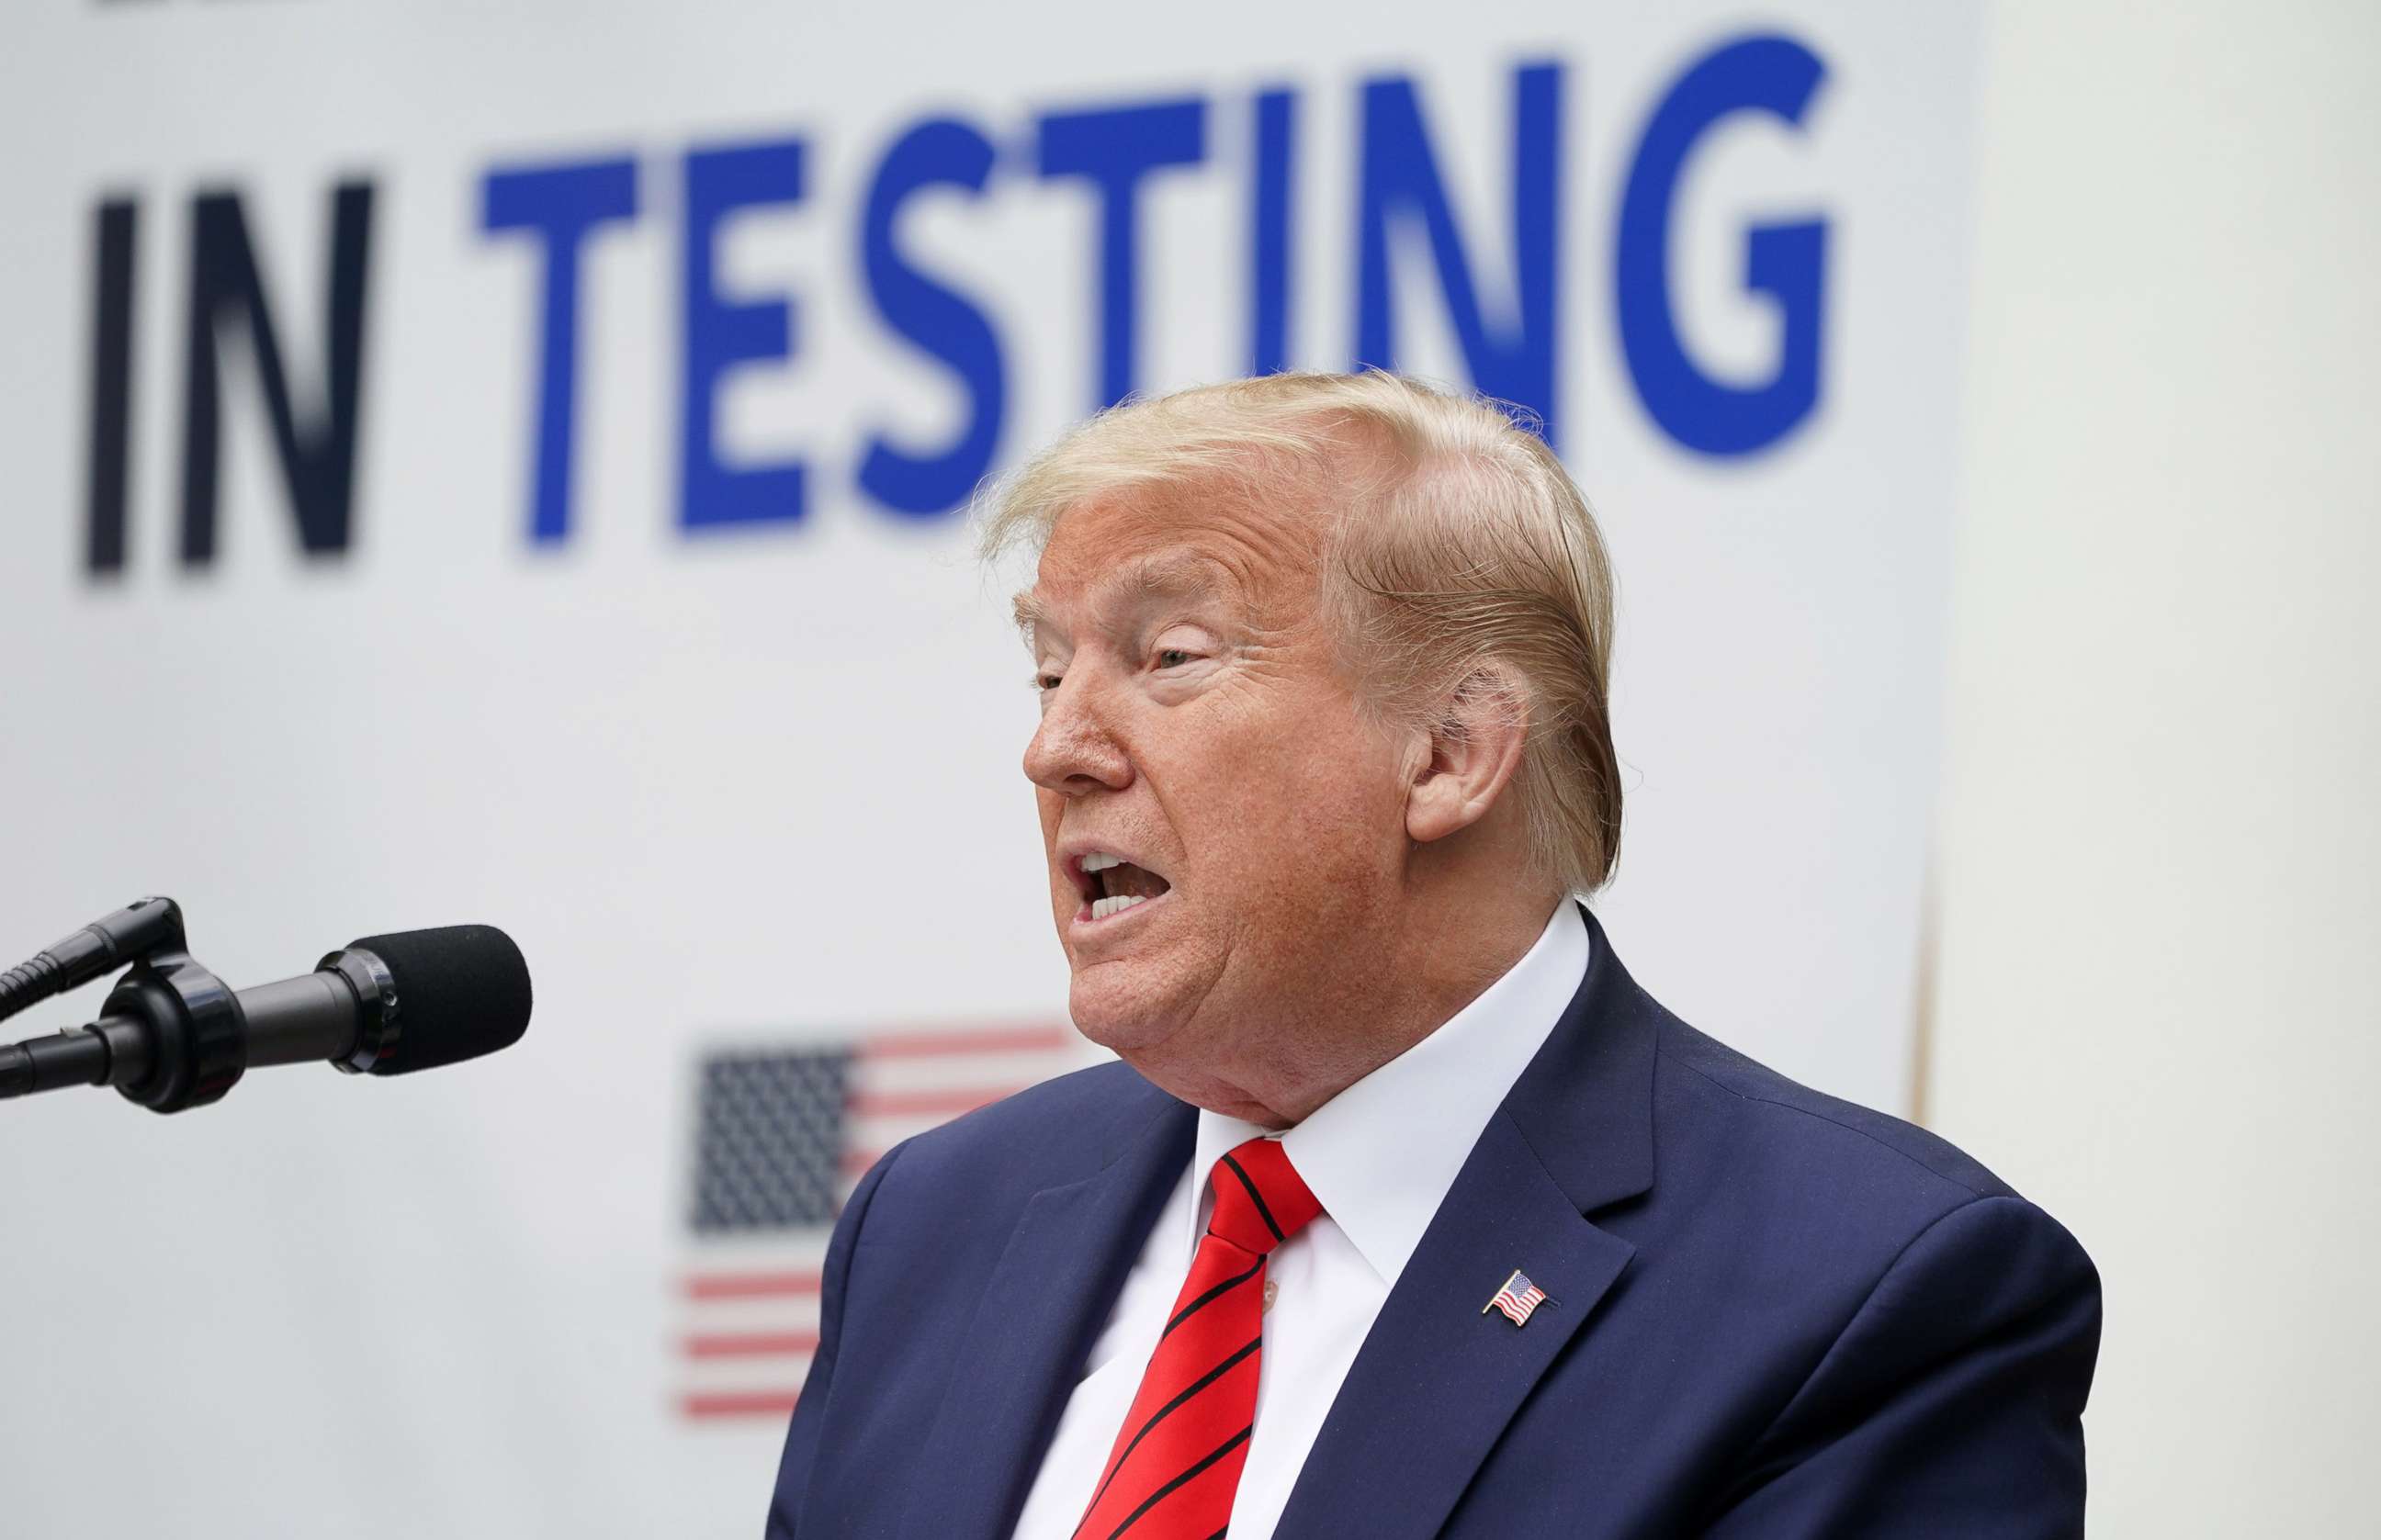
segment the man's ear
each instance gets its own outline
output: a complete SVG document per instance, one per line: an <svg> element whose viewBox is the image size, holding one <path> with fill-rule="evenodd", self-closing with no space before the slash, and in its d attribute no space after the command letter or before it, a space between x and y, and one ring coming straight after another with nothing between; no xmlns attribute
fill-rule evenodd
<svg viewBox="0 0 2381 1540"><path fill-rule="evenodd" d="M1495 805L1520 768L1529 725L1527 698L1516 672L1491 660L1464 681L1423 735L1424 758L1410 788L1406 818L1408 836L1421 843L1439 840L1477 823Z"/></svg>

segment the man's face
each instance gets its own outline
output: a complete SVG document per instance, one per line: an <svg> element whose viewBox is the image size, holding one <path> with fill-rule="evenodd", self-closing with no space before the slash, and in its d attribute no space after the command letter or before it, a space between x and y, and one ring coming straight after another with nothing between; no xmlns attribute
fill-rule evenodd
<svg viewBox="0 0 2381 1540"><path fill-rule="evenodd" d="M1315 610L1315 531L1305 515L1236 507L1227 500L1177 491L1086 503L1061 516L1041 557L1035 586L1020 599L1044 713L1023 763L1036 787L1056 926L1072 969L1071 1010L1078 1027L1176 1093L1225 1110L1268 1057L1332 1031L1343 1002L1368 995L1360 974L1375 966L1406 851L1400 754L1392 737L1366 722Z"/></svg>

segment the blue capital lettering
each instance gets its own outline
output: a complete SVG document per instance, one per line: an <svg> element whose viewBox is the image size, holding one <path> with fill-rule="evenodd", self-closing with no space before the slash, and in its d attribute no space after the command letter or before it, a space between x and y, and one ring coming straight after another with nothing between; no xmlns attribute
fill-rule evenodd
<svg viewBox="0 0 2381 1540"><path fill-rule="evenodd" d="M739 209L800 203L804 195L805 145L790 139L688 151L684 161L685 201L683 241L683 382L679 523L687 529L799 521L805 512L805 467L798 459L739 467L721 462L714 439L714 409L720 380L739 365L789 358L793 350L793 306L787 298L727 301L717 292L714 258L720 226Z"/></svg>
<svg viewBox="0 0 2381 1540"><path fill-rule="evenodd" d="M1389 226L1394 216L1419 214L1425 229L1447 310L1477 389L1533 413L1548 443L1557 441L1558 304L1563 67L1546 63L1520 67L1514 72L1510 216L1514 272L1512 324L1493 327L1484 314L1410 79L1395 77L1368 81L1363 90L1356 331L1358 364L1395 369L1398 350L1392 300Z"/></svg>
<svg viewBox="0 0 2381 1540"><path fill-rule="evenodd" d="M1251 374L1277 372L1288 365L1294 243L1293 162L1295 147L1297 95L1292 90L1264 91L1255 99L1254 174L1252 180L1250 302L1251 308Z"/></svg>
<svg viewBox="0 0 2381 1540"><path fill-rule="evenodd" d="M537 545L564 541L570 527L580 255L586 237L599 224L633 220L637 212L636 167L632 159L616 158L581 163L493 169L482 179L482 229L487 233L526 229L538 236L543 254L536 444L533 456L530 539Z"/></svg>
<svg viewBox="0 0 2381 1540"><path fill-rule="evenodd" d="M1205 159L1206 103L1199 98L1140 105L1044 115L1039 120L1038 166L1043 176L1078 176L1093 183L1101 198L1099 336L1095 364L1099 383L1094 406L1103 407L1123 399L1135 389L1140 188L1144 176L1160 167L1197 164Z"/></svg>
<svg viewBox="0 0 2381 1540"><path fill-rule="evenodd" d="M1783 36L1752 36L1717 46L1681 75L1647 122L1624 190L1615 269L1618 327L1625 356L1640 398L1664 431L1684 447L1716 456L1747 455L1777 442L1812 414L1819 398L1826 224L1820 220L1752 226L1746 236L1745 288L1769 296L1781 313L1782 335L1775 370L1762 382L1741 386L1711 377L1689 356L1678 330L1668 273L1674 199L1685 164L1714 126L1738 113L1764 113L1797 128L1825 69L1803 44Z"/></svg>
<svg viewBox="0 0 2381 1540"><path fill-rule="evenodd" d="M896 228L904 203L915 193L941 186L981 194L995 161L994 147L979 130L961 121L940 119L920 123L896 140L880 164L867 196L862 235L862 259L872 299L887 326L949 367L965 389L971 403L968 421L955 441L940 450L920 455L894 444L881 433L871 434L857 477L861 487L884 506L901 515L933 517L960 503L992 464L1005 413L1006 381L1002 345L981 307L911 264L897 245Z"/></svg>

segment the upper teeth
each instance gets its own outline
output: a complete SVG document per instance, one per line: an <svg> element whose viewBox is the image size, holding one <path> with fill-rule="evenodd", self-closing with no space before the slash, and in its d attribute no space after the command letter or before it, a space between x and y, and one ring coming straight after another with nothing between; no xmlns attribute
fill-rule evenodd
<svg viewBox="0 0 2381 1540"><path fill-rule="evenodd" d="M1088 874L1125 864L1121 857L1103 852L1095 852L1085 855L1081 862L1081 869Z"/></svg>

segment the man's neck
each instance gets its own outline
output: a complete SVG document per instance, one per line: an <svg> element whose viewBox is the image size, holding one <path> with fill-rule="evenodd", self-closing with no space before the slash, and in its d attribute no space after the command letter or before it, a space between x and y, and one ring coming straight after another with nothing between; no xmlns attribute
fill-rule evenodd
<svg viewBox="0 0 2381 1540"><path fill-rule="evenodd" d="M1227 1066L1214 1073L1191 1072L1179 1065L1142 1071L1161 1087L1203 1108L1273 1130L1290 1128L1339 1093L1429 1037L1516 964L1542 935L1557 903L1568 899L1524 890L1463 903L1415 907L1389 941L1377 948L1378 965L1359 971L1366 986L1341 992L1328 1022L1313 1021L1307 1031L1252 1038L1265 1049L1263 1061Z"/></svg>

